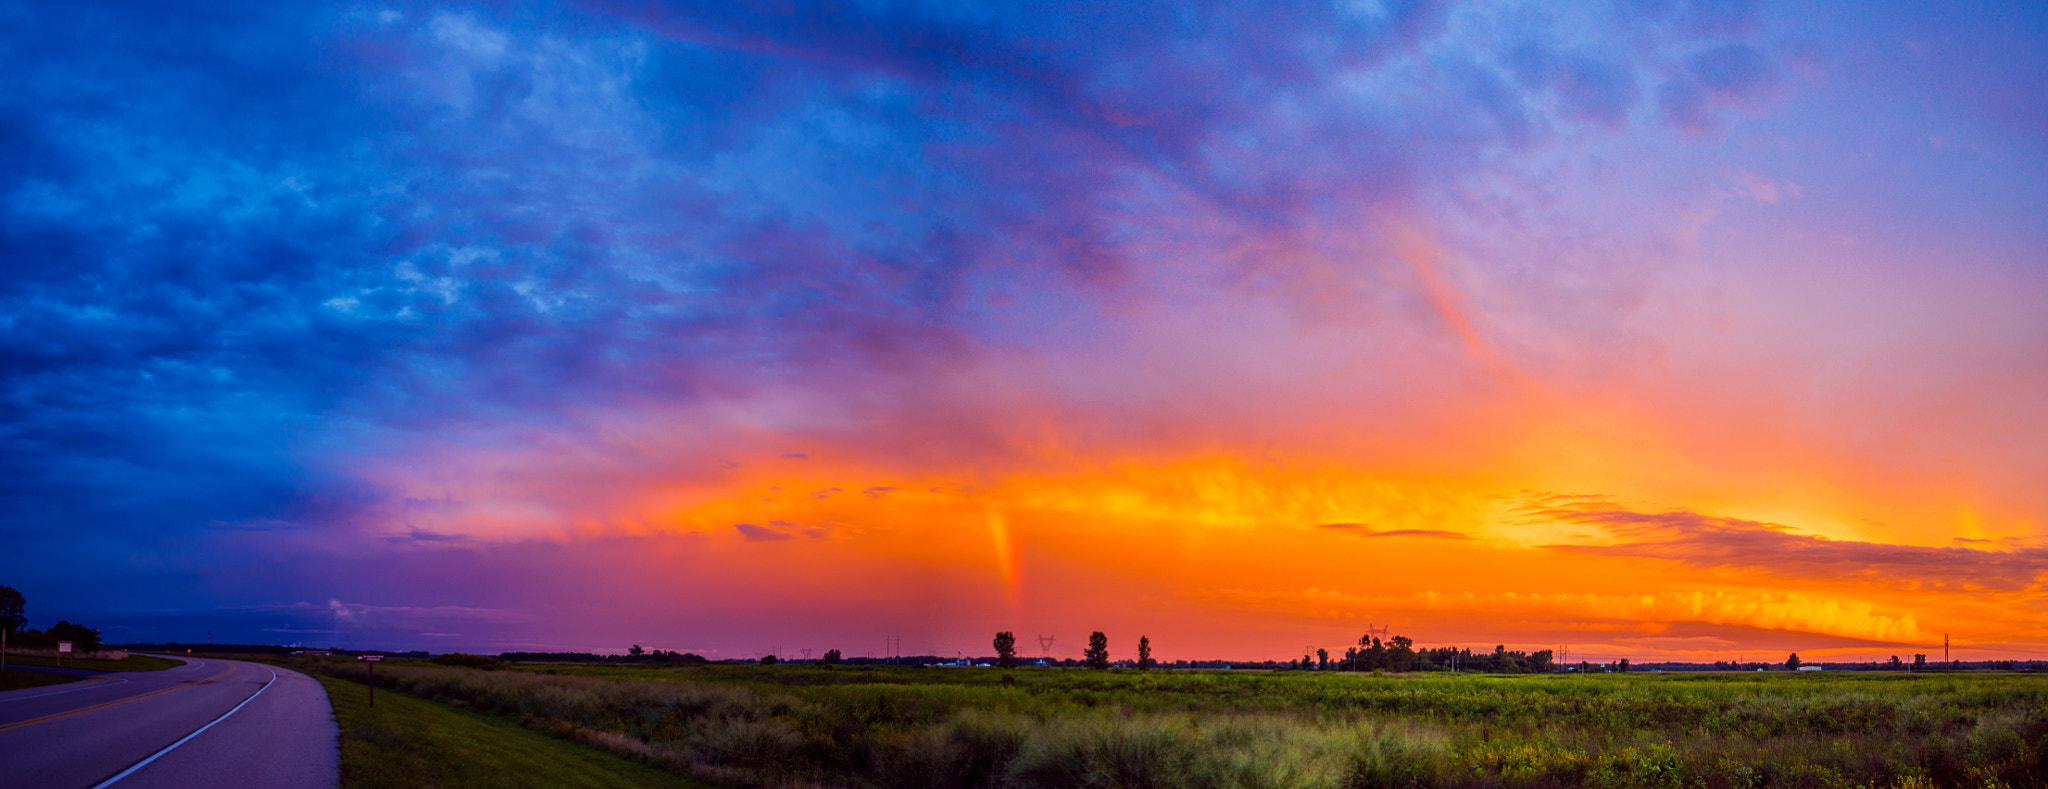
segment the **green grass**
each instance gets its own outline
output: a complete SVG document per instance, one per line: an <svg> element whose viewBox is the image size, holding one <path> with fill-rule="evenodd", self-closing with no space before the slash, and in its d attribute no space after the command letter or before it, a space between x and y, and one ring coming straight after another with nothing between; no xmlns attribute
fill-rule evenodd
<svg viewBox="0 0 2048 789"><path fill-rule="evenodd" d="M368 706L366 686L322 676L341 729L342 788L347 789L458 789L465 788L604 789L638 787L696 788L700 784L583 744L555 738L508 721L380 688L374 708Z"/></svg>
<svg viewBox="0 0 2048 789"><path fill-rule="evenodd" d="M7 658L7 663L31 666L79 668L92 670L122 672L159 671L186 665L179 661L156 657L132 654L121 660L62 659L61 663L56 658L9 654Z"/></svg>
<svg viewBox="0 0 2048 789"><path fill-rule="evenodd" d="M40 672L20 671L10 668L0 672L0 691L6 691L80 681L76 678ZM13 663L11 655L9 662Z"/></svg>
<svg viewBox="0 0 2048 789"><path fill-rule="evenodd" d="M529 666L487 671L404 662L379 667L378 678L419 695L572 736L644 762L727 786L996 787L1440 787L1454 789L1586 786L1725 789L1773 787L2005 789L2048 785L2048 676L1986 673L1953 674L1829 673L1502 676L1236 672L1101 672L1065 669L994 670L716 665L687 667ZM360 676L360 664L315 660L288 664L317 673Z"/></svg>

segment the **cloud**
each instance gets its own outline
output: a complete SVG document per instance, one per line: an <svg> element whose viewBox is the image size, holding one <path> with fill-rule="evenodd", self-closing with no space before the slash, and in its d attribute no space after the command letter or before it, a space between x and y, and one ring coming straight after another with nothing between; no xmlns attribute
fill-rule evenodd
<svg viewBox="0 0 2048 789"><path fill-rule="evenodd" d="M457 534L445 533L413 527L405 535L385 537L386 541L397 544L459 544L474 541L474 536L467 534Z"/></svg>
<svg viewBox="0 0 2048 789"><path fill-rule="evenodd" d="M1396 537L1419 537L1453 539L1471 539L1469 535L1454 531L1418 529L1374 530L1365 524L1351 523L1318 523L1315 528L1335 530L1343 533L1365 538Z"/></svg>
<svg viewBox="0 0 2048 789"><path fill-rule="evenodd" d="M1776 67L1760 50L1745 44L1728 44L1701 52L1687 59L1686 63L1689 74L1712 98L1729 105L1750 106L1777 96L1780 80Z"/></svg>
<svg viewBox="0 0 2048 789"><path fill-rule="evenodd" d="M1562 116L1569 119L1592 122L1611 128L1619 128L1626 124L1629 113L1637 102L1639 89L1634 70L1620 59L1583 52L1557 52L1538 44L1530 43L1523 46L1510 55L1508 63L1518 82L1526 89L1539 92L1548 91L1556 96Z"/></svg>
<svg viewBox="0 0 2048 789"><path fill-rule="evenodd" d="M2048 580L2048 549L2027 546L1993 552L1962 547L1928 547L1830 539L1778 524L1706 515L1690 511L1640 512L1622 508L1608 500L1594 498L1575 501L1545 500L1523 509L1523 518L1597 526L1614 541L1603 544L1552 544L1549 549L1583 554L1654 559L1698 568L1742 570L1776 577L1829 582L1847 582L1927 592L2018 592Z"/></svg>
<svg viewBox="0 0 2048 789"><path fill-rule="evenodd" d="M1484 593L1429 590L1397 595L1356 594L1338 590L1312 588L1297 591L1225 589L1204 593L1224 602L1256 610L1299 615L1308 612L1349 619L1401 616L1414 620L1448 615L1545 622L1544 629L1557 628L1590 633L1619 631L1646 634L1667 633L1676 622L1815 633L1872 643L1925 643L1930 636L1912 614L1885 612L1867 602L1781 592L1659 592L1628 594L1531 592Z"/></svg>
<svg viewBox="0 0 2048 789"><path fill-rule="evenodd" d="M792 535L781 531L748 523L738 523L733 526L738 531L749 541L776 541L793 539Z"/></svg>

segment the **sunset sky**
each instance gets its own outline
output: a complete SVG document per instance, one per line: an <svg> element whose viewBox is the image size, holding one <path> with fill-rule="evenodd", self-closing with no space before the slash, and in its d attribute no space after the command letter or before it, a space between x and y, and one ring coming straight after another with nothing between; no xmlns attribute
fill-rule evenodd
<svg viewBox="0 0 2048 789"><path fill-rule="evenodd" d="M1572 660L1940 658L2048 660L2048 8L2038 2L1881 4L1634 0L1594 3L743 4L591 0L564 4L0 3L0 581L25 592L32 627L82 620L115 641L202 640L474 651L676 649L724 659L803 650L985 655L997 629L1073 658L1096 629L1126 658L1145 634L1161 658L1288 659L1386 625L1426 646L1569 648Z"/></svg>

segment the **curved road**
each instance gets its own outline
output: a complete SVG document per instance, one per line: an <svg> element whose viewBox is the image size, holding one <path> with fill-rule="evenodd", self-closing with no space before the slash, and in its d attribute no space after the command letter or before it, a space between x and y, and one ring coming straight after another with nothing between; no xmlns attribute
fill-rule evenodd
<svg viewBox="0 0 2048 789"><path fill-rule="evenodd" d="M327 696L317 680L289 670L243 661L180 658L186 666L155 672L106 673L80 682L0 693L0 785L57 789L204 787L330 788L338 784L338 731Z"/></svg>

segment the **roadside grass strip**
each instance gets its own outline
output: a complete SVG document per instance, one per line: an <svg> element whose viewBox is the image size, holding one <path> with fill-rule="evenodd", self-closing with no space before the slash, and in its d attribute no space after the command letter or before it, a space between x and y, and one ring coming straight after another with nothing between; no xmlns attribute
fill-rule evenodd
<svg viewBox="0 0 2048 789"><path fill-rule="evenodd" d="M62 675L28 671L18 671L11 668L0 672L0 692L74 682L79 679Z"/></svg>
<svg viewBox="0 0 2048 789"><path fill-rule="evenodd" d="M506 720L379 688L376 708L367 707L367 689L363 684L318 676L329 695L341 730L342 789L494 789L503 788L624 789L631 787L702 789L706 785L582 744L554 738Z"/></svg>

